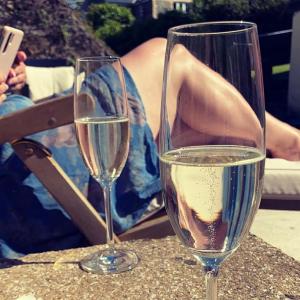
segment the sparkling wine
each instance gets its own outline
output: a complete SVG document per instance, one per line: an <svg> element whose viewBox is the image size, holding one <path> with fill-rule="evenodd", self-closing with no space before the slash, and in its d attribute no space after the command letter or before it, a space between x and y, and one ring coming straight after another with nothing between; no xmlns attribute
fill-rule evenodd
<svg viewBox="0 0 300 300"><path fill-rule="evenodd" d="M161 158L161 173L163 185L163 195L170 220L175 231L185 245L193 249L194 254L198 253L201 257L220 257L225 256L237 248L243 236L248 230L260 201L264 164L264 155L254 148L239 146L205 146L201 147L187 147L167 152Z"/></svg>
<svg viewBox="0 0 300 300"><path fill-rule="evenodd" d="M110 183L119 176L124 166L128 154L129 144L129 119L126 117L108 117L102 118L99 117L95 118L84 118L75 120L77 136L81 151L86 164L90 171L93 177L97 179L102 184L108 184Z"/></svg>

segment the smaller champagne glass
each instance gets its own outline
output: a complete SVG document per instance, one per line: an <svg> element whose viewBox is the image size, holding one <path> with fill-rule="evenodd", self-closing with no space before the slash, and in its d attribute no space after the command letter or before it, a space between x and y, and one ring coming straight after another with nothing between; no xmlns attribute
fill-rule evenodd
<svg viewBox="0 0 300 300"><path fill-rule="evenodd" d="M119 176L125 164L128 154L129 149L130 129L128 113L128 106L126 90L122 66L119 58L111 56L104 56L102 57L89 57L77 59L76 64L74 92L74 115L77 138L84 161L91 174L101 186L103 191L105 211L107 239L107 248L91 255L83 259L80 263L82 269L89 272L103 274L118 273L129 270L135 267L138 262L138 257L132 250L115 249L113 235L113 222L111 214L111 193L113 184Z"/></svg>

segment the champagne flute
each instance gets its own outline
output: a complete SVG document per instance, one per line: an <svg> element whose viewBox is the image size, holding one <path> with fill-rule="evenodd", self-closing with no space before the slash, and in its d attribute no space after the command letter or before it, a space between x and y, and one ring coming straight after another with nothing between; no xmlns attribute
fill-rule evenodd
<svg viewBox="0 0 300 300"><path fill-rule="evenodd" d="M104 206L105 206L107 249L96 253L83 259L80 264L81 268L89 272L104 274L111 273L117 273L129 270L136 266L138 259L136 255L133 251L115 248L113 236L113 223L111 213L110 202L112 187L114 183L119 176L125 164L128 154L129 149L130 129L129 123L127 98L122 66L119 58L111 56L103 57L90 57L77 59L76 64L74 92L74 113L77 138L84 161L90 172L102 188L104 196Z"/></svg>
<svg viewBox="0 0 300 300"><path fill-rule="evenodd" d="M208 300L217 299L217 276L221 263L236 250L249 229L260 202L262 191L265 155L265 113L262 74L256 24L246 22L209 22L179 26L169 29L164 71L159 149L162 186L162 192L168 215L175 232L185 246L189 248L198 261L202 264L206 277L206 296Z"/></svg>

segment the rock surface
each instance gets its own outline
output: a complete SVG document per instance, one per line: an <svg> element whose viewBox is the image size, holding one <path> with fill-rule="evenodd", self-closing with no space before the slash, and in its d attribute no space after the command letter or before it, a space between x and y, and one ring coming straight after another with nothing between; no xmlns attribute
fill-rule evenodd
<svg viewBox="0 0 300 300"><path fill-rule="evenodd" d="M12 299L25 300L94 299L109 300L113 299L148 300L184 300L195 299L200 300L205 298L205 290L203 273L190 252L179 243L176 237L169 237L164 239L150 240L140 240L122 243L117 247L129 248L135 251L140 259L138 266L132 271L114 275L98 275L86 273L79 268L78 263L84 256L97 250L96 246L88 248L73 249L64 251L51 252L29 255L17 260L0 260L0 299L7 300ZM300 263L259 239L250 235L238 250L221 267L218 285L220 300L277 300L300 299ZM104 245L97 247L104 249Z"/></svg>
<svg viewBox="0 0 300 300"><path fill-rule="evenodd" d="M25 34L21 47L27 54L31 58L66 58L74 62L75 58L79 56L88 56L113 54L113 52L104 42L97 39L93 36L84 22L76 13L76 12L69 7L64 0L0 0L0 26L7 25L15 27L23 30Z"/></svg>

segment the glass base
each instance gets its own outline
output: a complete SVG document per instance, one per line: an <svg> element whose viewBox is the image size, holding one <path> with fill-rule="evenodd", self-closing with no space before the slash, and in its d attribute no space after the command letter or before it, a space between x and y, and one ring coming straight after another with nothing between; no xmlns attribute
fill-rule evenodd
<svg viewBox="0 0 300 300"><path fill-rule="evenodd" d="M86 257L80 262L80 266L83 270L91 273L102 274L111 274L124 272L133 269L137 264L139 260L137 255L133 251L129 250L119 249L105 249L107 250L100 251Z"/></svg>

